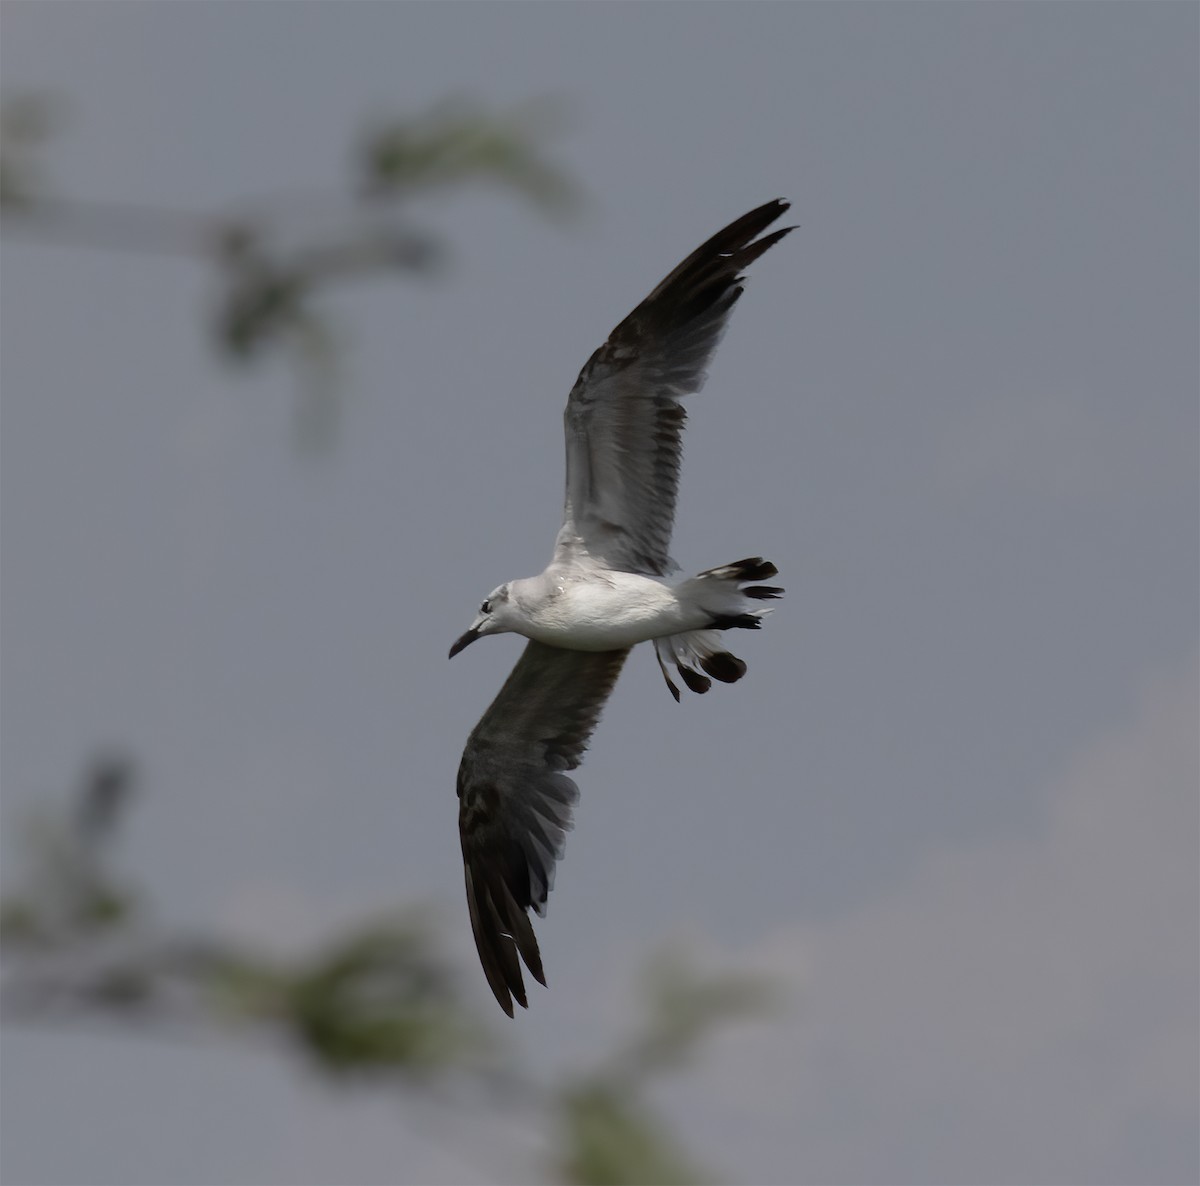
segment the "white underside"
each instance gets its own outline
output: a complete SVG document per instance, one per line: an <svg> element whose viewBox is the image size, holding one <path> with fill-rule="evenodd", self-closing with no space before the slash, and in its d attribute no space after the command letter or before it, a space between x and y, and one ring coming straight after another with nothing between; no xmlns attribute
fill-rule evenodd
<svg viewBox="0 0 1200 1186"><path fill-rule="evenodd" d="M525 590L515 589L521 621L513 627L526 636L549 645L578 650L599 651L621 649L656 638L706 626L713 616L698 602L680 595L682 591L660 579L622 572L592 573L585 577L548 573L528 583L541 587Z"/></svg>

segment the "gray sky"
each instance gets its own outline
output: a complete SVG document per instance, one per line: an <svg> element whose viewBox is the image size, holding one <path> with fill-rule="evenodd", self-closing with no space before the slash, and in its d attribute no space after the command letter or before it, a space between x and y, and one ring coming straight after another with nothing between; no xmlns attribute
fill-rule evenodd
<svg viewBox="0 0 1200 1186"><path fill-rule="evenodd" d="M5 89L46 88L71 100L74 120L49 155L63 192L193 207L340 178L350 138L370 115L410 112L452 92L502 105L551 94L573 114L556 148L591 198L582 220L555 227L503 196L479 192L420 209L455 244L454 268L432 286L370 285L335 302L351 334L343 438L329 459L298 457L288 431L293 385L286 367L232 378L212 361L200 328L210 283L194 264L7 244L3 248L4 821L71 785L97 746L127 744L143 763L149 792L133 817L123 856L172 919L297 944L363 912L418 898L433 904L483 1010L495 1008L475 962L462 896L453 778L464 739L520 651L518 639L488 640L449 665L445 652L490 588L545 563L561 509L561 406L579 368L608 331L686 252L750 206L784 195L801 230L760 262L691 417L674 553L691 570L761 552L778 563L789 594L761 635L737 639L751 672L741 684L673 705L649 651L631 658L580 773L582 800L541 939L551 986L510 1029L527 1060L549 1072L601 1051L620 1029L638 963L660 941L686 939L713 965L774 969L790 986L791 1009L774 1027L732 1033L663 1100L684 1137L719 1170L749 1182L1176 1183L1197 1180L1197 70L1195 5L6 5L2 56ZM456 1182L528 1178L529 1137L485 1117L469 1139L405 1098L336 1095L281 1058L90 1037L4 1034L4 1179L15 1184Z"/></svg>

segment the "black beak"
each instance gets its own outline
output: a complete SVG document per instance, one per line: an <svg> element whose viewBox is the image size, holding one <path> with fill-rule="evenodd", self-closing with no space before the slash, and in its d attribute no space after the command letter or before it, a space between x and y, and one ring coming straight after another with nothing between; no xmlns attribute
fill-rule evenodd
<svg viewBox="0 0 1200 1186"><path fill-rule="evenodd" d="M477 629L472 628L457 639L450 649L448 657L452 658L481 636Z"/></svg>

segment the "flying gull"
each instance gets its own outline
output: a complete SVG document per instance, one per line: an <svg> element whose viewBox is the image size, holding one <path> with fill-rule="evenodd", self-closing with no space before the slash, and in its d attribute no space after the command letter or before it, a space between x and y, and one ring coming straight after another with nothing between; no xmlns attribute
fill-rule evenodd
<svg viewBox="0 0 1200 1186"><path fill-rule="evenodd" d="M778 574L775 565L755 557L682 578L668 551L675 510L685 410L680 400L702 388L707 366L743 289L742 271L793 228L758 236L789 208L777 199L744 215L704 243L668 275L591 356L570 393L564 416L567 449L565 513L549 566L539 576L509 581L490 592L470 627L450 648L450 658L484 635L513 631L530 639L514 670L467 740L458 775L459 821L470 920L485 976L501 1007L512 1017L514 1001L528 1007L520 961L543 986L547 982L527 909L543 914L579 790L567 773L577 767L631 647L651 641L669 690L680 699L670 668L692 692L706 693L713 679L731 684L744 676L747 665L724 648L722 630L760 627L767 611L761 601L780 597L783 589L760 583Z"/></svg>

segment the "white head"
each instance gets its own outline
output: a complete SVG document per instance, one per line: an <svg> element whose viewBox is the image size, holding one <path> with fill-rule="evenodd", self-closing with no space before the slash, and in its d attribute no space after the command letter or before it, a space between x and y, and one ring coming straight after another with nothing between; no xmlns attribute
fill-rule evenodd
<svg viewBox="0 0 1200 1186"><path fill-rule="evenodd" d="M509 584L504 584L493 590L482 603L476 617L467 631L454 642L448 656L452 658L472 642L485 635L509 631L513 628L508 622L511 610Z"/></svg>

